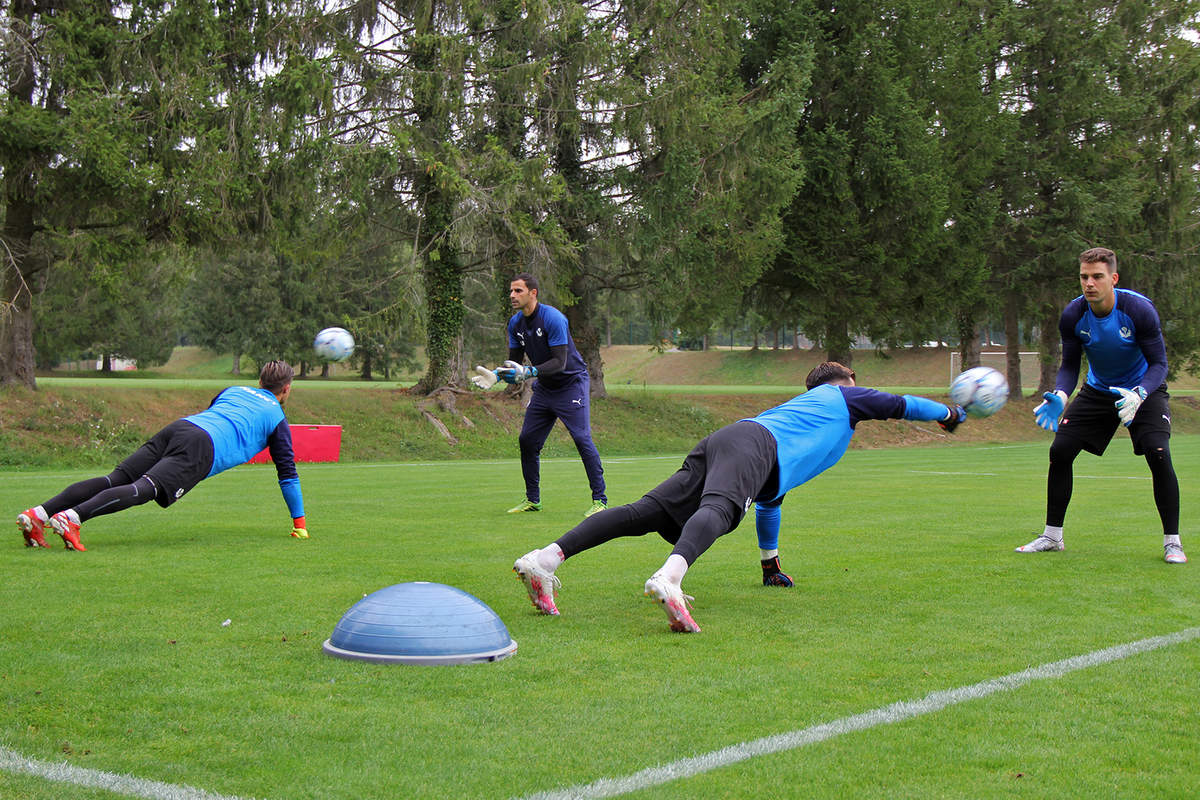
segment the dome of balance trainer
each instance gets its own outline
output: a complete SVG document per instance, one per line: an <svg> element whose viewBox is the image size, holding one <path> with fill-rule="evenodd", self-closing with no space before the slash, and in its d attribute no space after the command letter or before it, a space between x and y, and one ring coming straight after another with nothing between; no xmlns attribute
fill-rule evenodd
<svg viewBox="0 0 1200 800"><path fill-rule="evenodd" d="M517 648L506 627L495 612L478 598L458 588L442 584L422 581L393 585L367 595L345 613L323 646L324 652L337 657L372 661L437 665L499 660L513 654Z"/></svg>

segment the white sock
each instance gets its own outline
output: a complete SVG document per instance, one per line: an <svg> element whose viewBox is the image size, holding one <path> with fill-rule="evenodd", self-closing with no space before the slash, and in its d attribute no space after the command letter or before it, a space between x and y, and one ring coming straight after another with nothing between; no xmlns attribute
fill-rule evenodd
<svg viewBox="0 0 1200 800"><path fill-rule="evenodd" d="M559 545L553 543L538 551L537 559L539 567L553 573L562 562L566 559Z"/></svg>
<svg viewBox="0 0 1200 800"><path fill-rule="evenodd" d="M65 514L71 522L77 525L81 525L80 519L77 512L72 508L67 510L64 512L60 512Z"/></svg>
<svg viewBox="0 0 1200 800"><path fill-rule="evenodd" d="M1060 525L1059 527L1046 525L1044 531L1043 536L1057 542L1063 541L1063 529Z"/></svg>
<svg viewBox="0 0 1200 800"><path fill-rule="evenodd" d="M778 549L766 550L760 548L760 559L764 561L775 558L778 554Z"/></svg>
<svg viewBox="0 0 1200 800"><path fill-rule="evenodd" d="M49 517L43 506L39 505L33 508L32 510L40 522L44 523L48 521Z"/></svg>
<svg viewBox="0 0 1200 800"><path fill-rule="evenodd" d="M688 569L688 565L685 558L678 554L671 554L658 572L674 584L679 585Z"/></svg>
<svg viewBox="0 0 1200 800"><path fill-rule="evenodd" d="M1176 535L1164 535L1164 546L1168 545L1172 545L1181 546L1180 537L1177 533Z"/></svg>

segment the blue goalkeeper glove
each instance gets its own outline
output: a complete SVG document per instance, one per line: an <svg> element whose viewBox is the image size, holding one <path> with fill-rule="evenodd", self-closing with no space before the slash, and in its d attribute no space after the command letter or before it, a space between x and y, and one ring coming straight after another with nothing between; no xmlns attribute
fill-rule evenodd
<svg viewBox="0 0 1200 800"><path fill-rule="evenodd" d="M1115 391L1120 394L1120 399L1115 402L1120 420L1126 427L1130 426L1140 406L1147 396L1146 390L1140 385L1131 390L1118 387L1114 387Z"/></svg>
<svg viewBox="0 0 1200 800"><path fill-rule="evenodd" d="M949 433L953 433L959 424L963 422L967 419L967 415L963 407L957 404L949 407L950 412L947 418L938 421L938 424Z"/></svg>
<svg viewBox="0 0 1200 800"><path fill-rule="evenodd" d="M509 384L514 384L523 382L539 375L536 367L523 365L511 360L506 360L501 367L496 370L497 377Z"/></svg>
<svg viewBox="0 0 1200 800"><path fill-rule="evenodd" d="M794 583L793 579L781 570L778 556L771 557L773 558L761 560L761 564L763 572L763 586L793 587Z"/></svg>
<svg viewBox="0 0 1200 800"><path fill-rule="evenodd" d="M1044 401L1034 409L1035 420L1040 427L1048 431L1057 432L1059 421L1065 409L1067 395L1061 391L1043 393Z"/></svg>

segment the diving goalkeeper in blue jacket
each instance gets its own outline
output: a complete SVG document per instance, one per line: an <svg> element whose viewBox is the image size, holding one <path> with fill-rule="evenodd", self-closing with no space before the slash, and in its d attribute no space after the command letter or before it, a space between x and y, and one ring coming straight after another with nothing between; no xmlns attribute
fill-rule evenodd
<svg viewBox="0 0 1200 800"><path fill-rule="evenodd" d="M48 526L62 537L68 550L86 550L80 539L80 525L92 517L116 512L154 500L165 509L202 480L245 462L266 447L275 463L280 488L292 520L291 537L308 538L299 480L295 465L290 428L282 410L292 388L293 368L283 361L271 361L260 370L260 387L230 386L218 394L207 409L167 425L106 476L87 479L71 485L52 498L17 515L17 525L29 547L48 547L43 534Z"/></svg>
<svg viewBox="0 0 1200 800"><path fill-rule="evenodd" d="M677 472L634 503L608 509L591 516L549 545L518 558L513 568L521 579L535 608L544 614L558 615L553 592L560 585L554 571L567 558L618 537L643 535L654 530L675 547L663 566L645 582L644 593L663 606L672 631L697 633L700 629L692 618L680 584L687 570L718 538L736 528L753 503L756 507L756 521L765 585L792 586L792 579L780 570L777 547L782 502L787 492L830 468L843 456L859 422L870 419L898 419L936 421L951 433L966 417L964 410L912 395L902 396L856 386L854 372L838 362L822 362L805 378L808 391L781 405L723 427L698 443Z"/></svg>

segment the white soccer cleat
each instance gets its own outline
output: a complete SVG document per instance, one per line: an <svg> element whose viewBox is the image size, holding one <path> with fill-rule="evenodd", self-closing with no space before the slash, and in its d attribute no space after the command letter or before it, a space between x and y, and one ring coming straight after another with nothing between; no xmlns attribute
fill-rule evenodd
<svg viewBox="0 0 1200 800"><path fill-rule="evenodd" d="M1015 552L1027 553L1031 552L1064 551L1064 544L1062 540L1056 540L1044 535L1040 535L1026 545L1015 548Z"/></svg>
<svg viewBox="0 0 1200 800"><path fill-rule="evenodd" d="M539 565L537 556L539 551L535 550L517 559L513 568L525 586L532 604L540 613L548 615L560 615L554 601L554 596L561 583L554 573L544 569Z"/></svg>
<svg viewBox="0 0 1200 800"><path fill-rule="evenodd" d="M675 632L696 633L702 631L688 611L688 604L695 599L683 593L680 585L672 583L660 573L656 573L645 582L644 593L662 606L668 618L670 629Z"/></svg>
<svg viewBox="0 0 1200 800"><path fill-rule="evenodd" d="M1187 562L1187 558L1180 544L1166 544L1164 547L1164 559L1167 563L1176 564L1182 564Z"/></svg>

